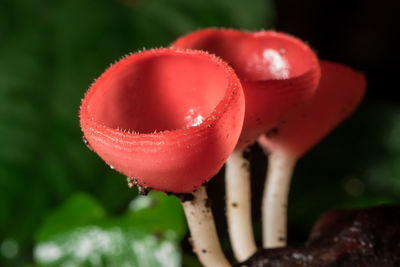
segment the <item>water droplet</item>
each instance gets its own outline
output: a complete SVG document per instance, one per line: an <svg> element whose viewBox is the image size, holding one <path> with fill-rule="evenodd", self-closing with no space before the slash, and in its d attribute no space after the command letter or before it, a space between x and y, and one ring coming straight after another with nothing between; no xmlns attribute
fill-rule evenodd
<svg viewBox="0 0 400 267"><path fill-rule="evenodd" d="M113 165L109 165L110 168L113 169L114 169L114 166Z"/></svg>
<svg viewBox="0 0 400 267"><path fill-rule="evenodd" d="M89 150L93 151L93 149L88 141L84 135L82 138L82 139L84 143Z"/></svg>

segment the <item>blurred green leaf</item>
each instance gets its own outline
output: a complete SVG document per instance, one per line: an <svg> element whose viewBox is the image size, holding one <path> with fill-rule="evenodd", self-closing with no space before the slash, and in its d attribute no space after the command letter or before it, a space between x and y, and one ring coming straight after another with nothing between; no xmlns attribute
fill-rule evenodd
<svg viewBox="0 0 400 267"><path fill-rule="evenodd" d="M42 223L36 236L36 241L42 241L48 239L57 234L76 228L88 225L104 218L106 213L103 208L99 205L95 199L89 195L82 193L75 193L72 197L67 200L59 209L49 215L45 218L44 223Z"/></svg>
<svg viewBox="0 0 400 267"><path fill-rule="evenodd" d="M136 194L127 188L125 178L110 169L93 153L82 144L78 118L78 112L81 99L92 81L111 63L126 54L147 47L167 46L182 34L207 26L217 26L256 29L270 27L274 17L273 1L255 0L250 6L241 1L213 0L195 0L190 2L182 0L110 0L63 0L59 1L43 0L16 1L11 0L1 0L0 5L0 92L0 182L0 245L4 240L13 239L19 248L15 263L10 259L6 262L0 252L0 265L21 265L31 261L31 250L33 233L46 213L57 206L74 192L83 191L92 194L108 213L119 214L125 210L129 202Z"/></svg>
<svg viewBox="0 0 400 267"><path fill-rule="evenodd" d="M90 196L82 193L73 195L57 210L45 218L44 222L39 229L36 238L36 244L34 250L34 256L37 263L41 266L58 266L62 264L74 266L163 266L180 266L181 258L179 243L185 233L185 222L180 203L175 197L167 197L164 193L152 192L147 196L142 196L135 199L126 213L117 217L108 216L99 204Z"/></svg>

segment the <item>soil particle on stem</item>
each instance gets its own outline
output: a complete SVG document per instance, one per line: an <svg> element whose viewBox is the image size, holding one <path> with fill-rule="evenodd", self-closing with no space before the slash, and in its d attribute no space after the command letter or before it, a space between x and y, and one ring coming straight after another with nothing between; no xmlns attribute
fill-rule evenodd
<svg viewBox="0 0 400 267"><path fill-rule="evenodd" d="M178 194L173 194L182 202L193 201L194 199L194 195L191 193L180 193Z"/></svg>
<svg viewBox="0 0 400 267"><path fill-rule="evenodd" d="M210 198L208 197L209 198L205 199L205 207L207 208L211 208L212 202Z"/></svg>

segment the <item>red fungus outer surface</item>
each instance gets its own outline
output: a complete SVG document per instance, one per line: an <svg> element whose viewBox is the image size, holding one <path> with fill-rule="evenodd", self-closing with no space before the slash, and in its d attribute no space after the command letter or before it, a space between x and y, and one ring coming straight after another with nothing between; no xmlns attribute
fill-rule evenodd
<svg viewBox="0 0 400 267"><path fill-rule="evenodd" d="M161 191L177 193L191 192L210 179L218 172L235 147L241 131L244 117L244 96L239 80L230 66L215 56L199 51L168 49L158 49L129 55L106 70L93 84L82 101L80 116L81 127L85 137L94 151L108 164L125 175L136 179L140 185Z"/></svg>
<svg viewBox="0 0 400 267"><path fill-rule="evenodd" d="M259 142L271 152L279 151L298 158L303 155L338 125L342 121L354 111L361 101L365 93L366 85L366 81L363 74L341 64L324 61L320 62L322 74L320 84L314 96L289 116L273 131L269 134L260 138Z"/></svg>
<svg viewBox="0 0 400 267"><path fill-rule="evenodd" d="M312 96L318 85L320 78L320 69L317 57L310 47L300 40L287 34L271 31L247 32L230 29L215 29L211 28L194 32L180 38L173 43L171 47L198 49L213 53L228 62L234 69L241 81L245 95L246 107L244 124L238 147L244 147L255 141L259 135L266 132L274 126L292 109Z"/></svg>

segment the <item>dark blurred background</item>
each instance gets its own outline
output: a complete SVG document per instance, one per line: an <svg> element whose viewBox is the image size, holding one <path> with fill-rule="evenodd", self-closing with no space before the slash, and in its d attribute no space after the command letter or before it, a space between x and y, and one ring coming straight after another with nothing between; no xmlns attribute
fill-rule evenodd
<svg viewBox="0 0 400 267"><path fill-rule="evenodd" d="M128 190L124 177L109 168L93 153L84 146L78 120L78 112L80 101L91 82L111 63L128 53L144 48L167 46L182 34L204 27L215 26L255 30L274 29L295 35L308 42L317 52L320 58L340 62L365 72L368 80L368 93L360 108L331 134L300 160L294 175L289 207L289 243L296 245L305 241L312 225L321 213L330 209L354 208L399 203L400 199L400 113L397 66L399 58L399 2L387 0L320 1L258 0L251 1L229 0L64 0L60 1L40 0L0 0L0 266L180 266L199 266L185 238L186 226L179 203L175 198L155 193L147 197L137 197L136 190ZM254 222L257 240L260 240L260 207L261 191L267 162L260 149L253 145L250 155L252 161ZM209 189L218 226L224 248L229 252L223 205L223 179L220 175L210 183Z"/></svg>

